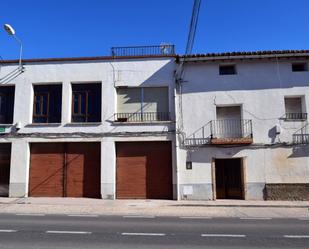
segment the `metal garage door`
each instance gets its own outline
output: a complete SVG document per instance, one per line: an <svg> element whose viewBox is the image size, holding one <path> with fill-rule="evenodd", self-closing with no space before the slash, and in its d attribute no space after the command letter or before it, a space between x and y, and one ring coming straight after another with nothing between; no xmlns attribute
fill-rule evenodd
<svg viewBox="0 0 309 249"><path fill-rule="evenodd" d="M172 165L171 146L171 142L120 142L116 144L117 156L117 173L116 194L117 198L148 199L172 199Z"/></svg>
<svg viewBox="0 0 309 249"><path fill-rule="evenodd" d="M0 145L0 196L3 197L7 197L9 193L9 187L10 169L11 149L11 144L5 143L1 144Z"/></svg>
<svg viewBox="0 0 309 249"><path fill-rule="evenodd" d="M100 143L33 143L31 146L30 173L29 188L29 196L44 197L85 197L100 198Z"/></svg>

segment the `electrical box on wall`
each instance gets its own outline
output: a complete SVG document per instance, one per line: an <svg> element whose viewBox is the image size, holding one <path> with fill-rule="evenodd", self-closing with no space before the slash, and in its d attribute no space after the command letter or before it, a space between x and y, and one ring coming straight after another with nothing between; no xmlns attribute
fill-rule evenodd
<svg viewBox="0 0 309 249"><path fill-rule="evenodd" d="M187 161L186 164L186 169L188 170L192 170L192 162L191 161Z"/></svg>

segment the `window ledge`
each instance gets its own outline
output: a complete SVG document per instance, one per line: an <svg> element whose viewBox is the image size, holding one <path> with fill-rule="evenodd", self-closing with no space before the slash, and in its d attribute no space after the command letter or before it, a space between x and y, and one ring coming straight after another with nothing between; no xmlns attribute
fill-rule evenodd
<svg viewBox="0 0 309 249"><path fill-rule="evenodd" d="M28 124L24 127L56 127L61 126L61 123L30 123L32 124Z"/></svg>
<svg viewBox="0 0 309 249"><path fill-rule="evenodd" d="M0 127L10 127L14 126L14 124L0 124Z"/></svg>
<svg viewBox="0 0 309 249"><path fill-rule="evenodd" d="M64 125L68 127L84 126L98 126L102 125L102 122L71 122L73 123L68 123Z"/></svg>
<svg viewBox="0 0 309 249"><path fill-rule="evenodd" d="M287 122L303 122L307 120L308 119L288 119L284 118L284 121Z"/></svg>
<svg viewBox="0 0 309 249"><path fill-rule="evenodd" d="M158 125L174 123L174 121L170 121L172 120L168 121L152 121L136 122L132 122L128 121L124 122L115 121L111 122L115 125Z"/></svg>

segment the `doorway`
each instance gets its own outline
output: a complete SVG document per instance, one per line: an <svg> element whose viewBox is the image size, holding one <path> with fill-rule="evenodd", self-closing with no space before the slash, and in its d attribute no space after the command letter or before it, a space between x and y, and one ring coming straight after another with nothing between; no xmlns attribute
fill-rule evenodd
<svg viewBox="0 0 309 249"><path fill-rule="evenodd" d="M215 179L216 199L244 199L243 190L243 183L242 164L242 160L243 159L239 158L231 159L215 159Z"/></svg>

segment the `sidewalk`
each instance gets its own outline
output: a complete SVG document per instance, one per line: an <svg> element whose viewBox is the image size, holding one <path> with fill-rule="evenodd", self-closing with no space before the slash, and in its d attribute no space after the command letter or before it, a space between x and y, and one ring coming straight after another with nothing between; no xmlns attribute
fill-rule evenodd
<svg viewBox="0 0 309 249"><path fill-rule="evenodd" d="M107 200L83 198L0 198L0 213L27 213L57 214L86 214L109 215L129 215L164 216L186 216L219 217L265 217L298 218L304 217L309 219L309 201L299 202L301 201L255 201L233 200L203 201L183 201L161 200Z"/></svg>

